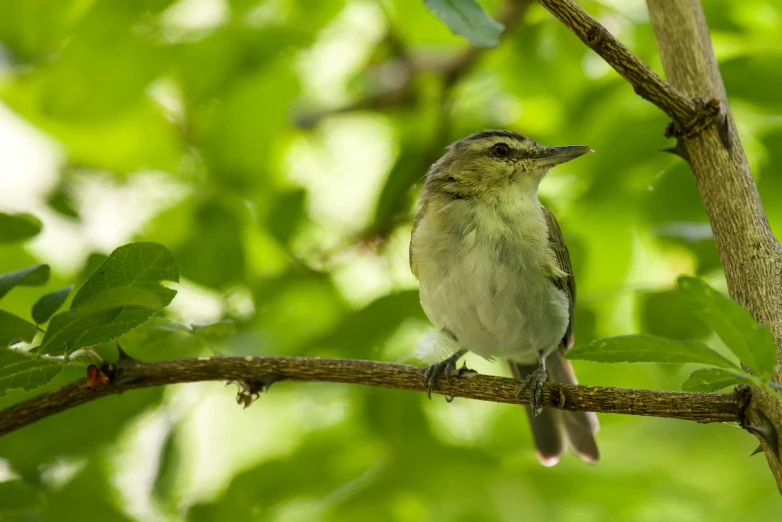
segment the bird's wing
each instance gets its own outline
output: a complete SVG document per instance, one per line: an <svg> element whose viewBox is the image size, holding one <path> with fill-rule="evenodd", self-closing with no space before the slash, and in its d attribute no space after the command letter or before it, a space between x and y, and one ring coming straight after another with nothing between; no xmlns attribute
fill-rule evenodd
<svg viewBox="0 0 782 522"><path fill-rule="evenodd" d="M409 249L409 261L411 270L416 279L418 278L417 265L415 261L414 252L414 245L416 238L416 232L425 210L424 205L422 205L415 217L413 224Z"/></svg>
<svg viewBox="0 0 782 522"><path fill-rule="evenodd" d="M573 342L573 321L576 295L575 280L572 269L569 253L564 240L561 230L553 213L545 207L542 207L548 229L549 245L553 251L559 268L565 275L561 277L554 278L553 283L567 295L569 303L569 323L563 339L564 348L567 349L571 347Z"/></svg>

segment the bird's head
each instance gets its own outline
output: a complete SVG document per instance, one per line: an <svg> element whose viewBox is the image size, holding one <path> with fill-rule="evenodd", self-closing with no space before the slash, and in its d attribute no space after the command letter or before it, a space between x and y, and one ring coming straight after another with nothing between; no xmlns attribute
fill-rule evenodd
<svg viewBox="0 0 782 522"><path fill-rule="evenodd" d="M550 168L578 157L593 150L586 146L547 147L514 131L500 130L489 130L473 134L450 145L446 154L433 165L427 174L427 189L458 199L469 199L478 201L493 202L519 194L536 195L539 184Z"/></svg>

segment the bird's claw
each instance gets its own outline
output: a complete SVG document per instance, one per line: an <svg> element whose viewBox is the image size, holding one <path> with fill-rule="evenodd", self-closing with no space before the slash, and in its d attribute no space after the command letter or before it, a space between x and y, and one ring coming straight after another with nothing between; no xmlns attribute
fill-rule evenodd
<svg viewBox="0 0 782 522"><path fill-rule="evenodd" d="M542 388L547 379L547 371L542 367L537 369L525 378L516 396L520 397L524 390L529 389L530 393L530 405L533 416L539 415L542 411Z"/></svg>
<svg viewBox="0 0 782 522"><path fill-rule="evenodd" d="M424 384L427 388L428 396L431 400L432 389L440 376L445 376L447 382L452 377L460 377L464 375L478 373L466 367L464 363L461 368L456 368L456 362L458 358L453 356L429 366L425 372L424 377ZM445 397L448 402L452 401L454 397Z"/></svg>

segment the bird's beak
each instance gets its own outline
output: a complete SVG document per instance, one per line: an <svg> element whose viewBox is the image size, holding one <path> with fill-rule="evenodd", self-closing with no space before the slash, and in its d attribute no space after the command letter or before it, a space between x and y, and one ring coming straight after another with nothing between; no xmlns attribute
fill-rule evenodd
<svg viewBox="0 0 782 522"><path fill-rule="evenodd" d="M533 160L537 168L547 169L552 167L569 161L590 152L595 152L590 147L578 145L578 146L547 147Z"/></svg>

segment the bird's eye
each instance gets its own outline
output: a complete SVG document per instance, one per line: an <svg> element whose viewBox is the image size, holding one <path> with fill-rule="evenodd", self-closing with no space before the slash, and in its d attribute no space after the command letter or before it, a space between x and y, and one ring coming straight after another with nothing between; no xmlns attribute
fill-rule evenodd
<svg viewBox="0 0 782 522"><path fill-rule="evenodd" d="M493 154L497 157L503 158L507 157L510 153L510 148L504 143L500 143L493 146L492 150Z"/></svg>

